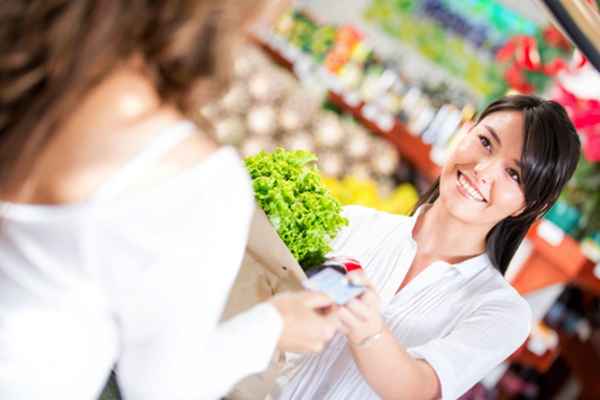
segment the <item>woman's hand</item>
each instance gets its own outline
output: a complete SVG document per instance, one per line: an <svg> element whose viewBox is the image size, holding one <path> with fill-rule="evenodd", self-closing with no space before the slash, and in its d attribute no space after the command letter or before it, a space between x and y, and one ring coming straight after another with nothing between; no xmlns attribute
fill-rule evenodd
<svg viewBox="0 0 600 400"><path fill-rule="evenodd" d="M283 351L296 352L320 352L337 331L342 329L338 316L333 311L333 300L321 293L302 291L281 293L268 300L279 312L283 320L283 331L278 344L278 348Z"/></svg>
<svg viewBox="0 0 600 400"><path fill-rule="evenodd" d="M380 299L371 283L362 271L354 271L347 274L349 280L354 283L366 286L366 290L363 294L352 300L337 310L337 314L341 321L344 329L343 330L346 336L352 344L358 345L382 332L384 324L380 311Z"/></svg>

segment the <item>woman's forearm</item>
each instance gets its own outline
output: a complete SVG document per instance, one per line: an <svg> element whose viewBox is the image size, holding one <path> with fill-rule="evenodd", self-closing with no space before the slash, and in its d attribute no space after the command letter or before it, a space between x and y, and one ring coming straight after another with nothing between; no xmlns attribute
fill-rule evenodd
<svg viewBox="0 0 600 400"><path fill-rule="evenodd" d="M361 372L373 390L383 399L434 399L439 398L440 389L438 380L434 370L427 362L415 359L409 355L405 349L386 327L381 337L364 348L350 342L350 347L354 358Z"/></svg>

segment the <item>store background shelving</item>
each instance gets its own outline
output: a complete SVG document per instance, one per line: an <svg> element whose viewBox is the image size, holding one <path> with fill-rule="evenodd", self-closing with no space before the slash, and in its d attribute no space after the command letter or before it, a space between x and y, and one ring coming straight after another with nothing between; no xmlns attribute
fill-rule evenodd
<svg viewBox="0 0 600 400"><path fill-rule="evenodd" d="M527 237L533 244L534 251L512 281L513 284L523 295L558 283L572 282L585 288L594 291L600 296L600 280L593 273L594 263L584 255L579 244L571 237L560 232L556 232L560 236L556 244L549 242L553 239L543 237L544 228L556 230L547 220L535 224L528 233Z"/></svg>
<svg viewBox="0 0 600 400"><path fill-rule="evenodd" d="M401 155L415 166L423 176L432 181L438 177L441 169L440 166L434 163L429 156L431 150L431 146L425 143L415 134L410 132L410 130L405 124L395 119L390 129L383 129L373 120L366 117L363 111L365 105L363 101L358 101L353 104L344 99L344 95L329 89L328 94L329 100L336 105L353 116L372 132L385 138L395 145ZM272 58L272 60L293 73L294 69L294 63L256 35L250 35L250 41L259 47Z"/></svg>

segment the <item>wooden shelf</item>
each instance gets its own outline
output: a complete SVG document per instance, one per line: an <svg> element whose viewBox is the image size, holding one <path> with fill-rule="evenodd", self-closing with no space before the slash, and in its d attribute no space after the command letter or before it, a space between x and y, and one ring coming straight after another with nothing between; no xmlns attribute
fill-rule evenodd
<svg viewBox="0 0 600 400"><path fill-rule="evenodd" d="M251 34L248 38L249 41L258 47L268 55L274 62L292 72L293 74L293 63L282 55L276 50L259 38Z"/></svg>
<svg viewBox="0 0 600 400"><path fill-rule="evenodd" d="M593 290L600 294L600 281L593 274L593 264L582 252L579 244L574 239L567 235L563 237L559 244L555 246L551 244L538 233L541 223L537 222L528 233L527 238L533 245L533 252L525 262L511 283L522 294L526 294L554 284L573 282L585 288Z"/></svg>
<svg viewBox="0 0 600 400"><path fill-rule="evenodd" d="M553 246L539 234L541 223L537 222L528 233L528 239L533 242L535 249L564 273L573 278L589 260L582 252L579 243L570 236L565 234L558 246Z"/></svg>
<svg viewBox="0 0 600 400"><path fill-rule="evenodd" d="M578 273L574 279L574 283L579 287L592 293L597 296L600 296L600 280L595 276L593 272L595 265L591 260L587 260Z"/></svg>
<svg viewBox="0 0 600 400"><path fill-rule="evenodd" d="M547 351L541 356L530 351L527 347L528 339L508 360L509 362L513 362L532 367L542 374L549 370L549 369L560 354L560 350L559 346Z"/></svg>

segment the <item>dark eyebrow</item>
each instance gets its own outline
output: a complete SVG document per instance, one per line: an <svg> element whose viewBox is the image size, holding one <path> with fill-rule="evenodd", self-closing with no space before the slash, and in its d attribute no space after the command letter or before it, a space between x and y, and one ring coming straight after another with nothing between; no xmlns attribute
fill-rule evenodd
<svg viewBox="0 0 600 400"><path fill-rule="evenodd" d="M502 144L500 139L498 135L494 129L487 125L484 125L498 144L499 145L501 146Z"/></svg>

